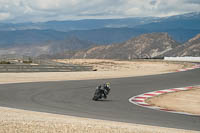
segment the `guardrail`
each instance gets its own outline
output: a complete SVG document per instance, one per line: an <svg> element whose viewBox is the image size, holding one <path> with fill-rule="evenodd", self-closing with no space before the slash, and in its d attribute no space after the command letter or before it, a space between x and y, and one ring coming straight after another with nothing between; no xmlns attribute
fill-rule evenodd
<svg viewBox="0 0 200 133"><path fill-rule="evenodd" d="M200 62L200 57L164 57L164 60L175 61L183 61L196 62Z"/></svg>
<svg viewBox="0 0 200 133"><path fill-rule="evenodd" d="M10 72L65 72L82 71L91 71L93 70L92 66L87 66L71 65L64 66L44 65L23 65L7 64L0 64L0 71L1 73Z"/></svg>

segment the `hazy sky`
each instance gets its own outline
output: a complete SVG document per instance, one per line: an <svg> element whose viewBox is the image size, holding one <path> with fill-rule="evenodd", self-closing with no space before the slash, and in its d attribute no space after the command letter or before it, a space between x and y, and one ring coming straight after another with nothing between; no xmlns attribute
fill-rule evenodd
<svg viewBox="0 0 200 133"><path fill-rule="evenodd" d="M155 16L160 17L164 16L168 16L186 13L191 12L200 12L200 0L0 0L0 21L19 22L28 22L32 21L35 22L39 21L58 20L82 19L91 18L109 18L134 17Z"/></svg>

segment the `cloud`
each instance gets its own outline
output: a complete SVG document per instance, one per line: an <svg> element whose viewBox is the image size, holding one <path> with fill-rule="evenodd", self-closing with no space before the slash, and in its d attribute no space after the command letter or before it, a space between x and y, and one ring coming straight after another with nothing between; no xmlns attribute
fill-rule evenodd
<svg viewBox="0 0 200 133"><path fill-rule="evenodd" d="M130 17L134 17L155 16L166 16L180 14L190 12L200 12L200 0L92 0L94 1L88 0L0 0L0 20L16 22L37 21L59 20L74 19L97 18L107 18Z"/></svg>
<svg viewBox="0 0 200 133"><path fill-rule="evenodd" d="M152 5L154 5L158 2L155 0L154 0L150 1L151 6Z"/></svg>
<svg viewBox="0 0 200 133"><path fill-rule="evenodd" d="M10 15L11 14L7 13L2 12L1 14L0 12L0 20L4 20L10 17Z"/></svg>
<svg viewBox="0 0 200 133"><path fill-rule="evenodd" d="M196 4L200 4L200 1L198 0L184 0L184 2Z"/></svg>

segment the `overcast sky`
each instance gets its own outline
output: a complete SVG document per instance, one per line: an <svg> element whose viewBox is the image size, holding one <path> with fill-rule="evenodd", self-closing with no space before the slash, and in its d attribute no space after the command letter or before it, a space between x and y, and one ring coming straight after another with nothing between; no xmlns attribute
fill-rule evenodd
<svg viewBox="0 0 200 133"><path fill-rule="evenodd" d="M114 18L135 17L154 16L159 17L168 16L186 13L191 12L200 12L200 0L0 0L0 21L17 22L33 22L55 20L69 20L73 19L104 18Z"/></svg>

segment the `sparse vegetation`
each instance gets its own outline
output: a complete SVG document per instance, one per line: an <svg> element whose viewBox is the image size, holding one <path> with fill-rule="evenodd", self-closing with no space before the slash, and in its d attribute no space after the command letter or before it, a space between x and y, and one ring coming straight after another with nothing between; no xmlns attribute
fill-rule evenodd
<svg viewBox="0 0 200 133"><path fill-rule="evenodd" d="M29 60L23 60L23 63L28 64L33 63L32 59L30 58L27 59Z"/></svg>
<svg viewBox="0 0 200 133"><path fill-rule="evenodd" d="M29 64L33 62L30 60L26 61L22 61L24 62L22 63Z"/></svg>
<svg viewBox="0 0 200 133"><path fill-rule="evenodd" d="M0 61L0 64L11 64L11 62L7 61Z"/></svg>

